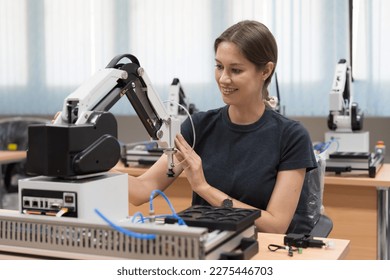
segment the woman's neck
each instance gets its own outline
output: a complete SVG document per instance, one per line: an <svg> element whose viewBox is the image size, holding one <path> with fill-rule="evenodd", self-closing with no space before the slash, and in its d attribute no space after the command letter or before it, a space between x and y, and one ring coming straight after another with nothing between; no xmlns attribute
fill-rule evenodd
<svg viewBox="0 0 390 280"><path fill-rule="evenodd" d="M265 109L265 105L262 101L262 103L257 105L258 106L251 106L241 107L233 105L230 105L228 109L228 114L230 119L232 123L240 125L248 125L256 122L261 118L264 113Z"/></svg>

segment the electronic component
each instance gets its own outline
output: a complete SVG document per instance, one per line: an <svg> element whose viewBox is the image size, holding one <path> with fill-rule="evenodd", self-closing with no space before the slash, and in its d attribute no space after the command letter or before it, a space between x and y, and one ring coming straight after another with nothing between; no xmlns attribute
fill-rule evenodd
<svg viewBox="0 0 390 280"><path fill-rule="evenodd" d="M326 172L335 172L336 174L340 174L343 172L364 171L368 171L369 177L374 178L379 170L382 166L384 162L384 154L378 152L374 153L350 152L334 152L329 155L329 159L326 160Z"/></svg>
<svg viewBox="0 0 390 280"><path fill-rule="evenodd" d="M121 219L127 216L128 212L128 185L127 174L106 173L98 176L75 180L66 180L58 178L44 176L40 176L19 180L19 212L25 214L77 218L95 220L100 220L94 211L95 207L116 219Z"/></svg>
<svg viewBox="0 0 390 280"><path fill-rule="evenodd" d="M22 196L21 211L22 213L33 214L38 214L49 215L53 216L58 214L62 209L66 209L66 213L64 210L63 216L76 217L78 216L77 211L77 193L75 192L60 191L48 190L22 189L21 198Z"/></svg>
<svg viewBox="0 0 390 280"><path fill-rule="evenodd" d="M309 235L301 234L296 234L290 233L284 236L284 245L289 246L297 247L298 248L302 248L315 247L320 248L326 245L322 240L319 240L315 239Z"/></svg>
<svg viewBox="0 0 390 280"><path fill-rule="evenodd" d="M151 165L155 163L159 159L163 153L162 149L158 147L158 143L155 141L146 141L144 142L140 142L125 144L122 145L121 159L125 166L134 165Z"/></svg>

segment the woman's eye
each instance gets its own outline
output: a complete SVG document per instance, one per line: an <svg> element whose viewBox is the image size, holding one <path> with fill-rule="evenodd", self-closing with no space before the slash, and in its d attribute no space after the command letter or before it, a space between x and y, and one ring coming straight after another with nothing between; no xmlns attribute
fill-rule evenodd
<svg viewBox="0 0 390 280"><path fill-rule="evenodd" d="M214 66L216 67L215 68L218 70L222 70L223 69L222 65L218 64Z"/></svg>
<svg viewBox="0 0 390 280"><path fill-rule="evenodd" d="M232 73L236 74L240 74L242 71L241 69L232 69Z"/></svg>

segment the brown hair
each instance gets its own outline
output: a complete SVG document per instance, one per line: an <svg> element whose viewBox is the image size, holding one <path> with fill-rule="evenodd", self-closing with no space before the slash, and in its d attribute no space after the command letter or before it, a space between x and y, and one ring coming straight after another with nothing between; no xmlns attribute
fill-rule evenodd
<svg viewBox="0 0 390 280"><path fill-rule="evenodd" d="M262 95L264 100L269 100L268 87L270 83L276 67L278 51L276 41L273 35L265 25L256 21L246 20L237 23L227 29L215 40L214 47L214 51L216 52L218 47L221 42L231 42L235 44L246 58L256 66L258 70L263 69L268 62L274 62L274 68L270 76L265 80Z"/></svg>

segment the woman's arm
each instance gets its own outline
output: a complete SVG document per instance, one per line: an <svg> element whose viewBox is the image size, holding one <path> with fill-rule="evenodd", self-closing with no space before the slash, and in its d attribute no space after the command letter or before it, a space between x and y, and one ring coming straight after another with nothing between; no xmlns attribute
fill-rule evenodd
<svg viewBox="0 0 390 280"><path fill-rule="evenodd" d="M286 233L287 230L291 222L297 207L301 193L305 176L305 169L299 169L295 170L287 170L278 172L275 186L266 210L263 210L261 216L256 223L259 230L263 232L282 233Z"/></svg>
<svg viewBox="0 0 390 280"><path fill-rule="evenodd" d="M132 176L128 174L128 196L129 202L136 206L138 206L149 201L150 196L153 190L157 189L163 191L179 176L183 169L177 163L175 159L176 165L174 168L175 176L173 177L167 177L167 170L168 167L167 162L167 157L164 153L146 172L141 175L137 177Z"/></svg>

